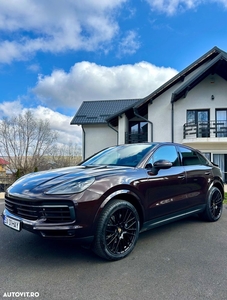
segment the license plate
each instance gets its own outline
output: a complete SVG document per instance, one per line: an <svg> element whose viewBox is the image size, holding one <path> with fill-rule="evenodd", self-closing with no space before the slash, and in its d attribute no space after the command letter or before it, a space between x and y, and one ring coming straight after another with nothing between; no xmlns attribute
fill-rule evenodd
<svg viewBox="0 0 227 300"><path fill-rule="evenodd" d="M22 230L21 229L21 225L20 221L14 219L6 216L4 218L4 224L9 227L18 231Z"/></svg>

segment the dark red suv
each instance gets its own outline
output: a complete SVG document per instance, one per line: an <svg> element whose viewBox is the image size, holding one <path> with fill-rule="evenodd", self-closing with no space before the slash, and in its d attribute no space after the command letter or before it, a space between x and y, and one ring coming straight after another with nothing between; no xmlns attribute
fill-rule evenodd
<svg viewBox="0 0 227 300"><path fill-rule="evenodd" d="M29 174L16 181L7 191L5 197L5 209L2 214L4 224L17 231L24 229L40 235L46 238L61 238L70 239L75 238L82 243L89 242L95 253L108 260L117 260L123 258L132 251L141 232L193 214L197 214L208 221L217 221L220 217L222 212L224 191L221 170L205 158L200 152L181 144L165 143L141 143L115 146L103 150L77 166Z"/></svg>

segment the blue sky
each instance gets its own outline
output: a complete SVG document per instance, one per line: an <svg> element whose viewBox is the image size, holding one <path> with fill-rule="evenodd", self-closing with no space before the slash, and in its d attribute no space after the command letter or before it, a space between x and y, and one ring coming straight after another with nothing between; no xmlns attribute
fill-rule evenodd
<svg viewBox="0 0 227 300"><path fill-rule="evenodd" d="M227 52L227 0L85 0L81 1L65 0L0 0L0 117L8 117L21 113L28 108L32 109L38 118L44 118L49 120L52 128L59 132L59 142L67 144L71 141L81 143L81 127L69 125L71 121L82 101L91 100L137 98L144 97L215 46Z"/></svg>

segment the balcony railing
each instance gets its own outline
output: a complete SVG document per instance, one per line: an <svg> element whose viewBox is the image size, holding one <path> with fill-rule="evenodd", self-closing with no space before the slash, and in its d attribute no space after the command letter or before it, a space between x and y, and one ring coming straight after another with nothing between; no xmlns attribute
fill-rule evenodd
<svg viewBox="0 0 227 300"><path fill-rule="evenodd" d="M212 121L208 122L188 123L184 124L183 129L183 131L184 139L197 138L211 138L215 137L218 138L227 137L227 120L223 120L225 121Z"/></svg>
<svg viewBox="0 0 227 300"><path fill-rule="evenodd" d="M147 135L146 131L145 133L130 133L126 132L125 135L125 143L131 144L136 143L148 142L147 141Z"/></svg>

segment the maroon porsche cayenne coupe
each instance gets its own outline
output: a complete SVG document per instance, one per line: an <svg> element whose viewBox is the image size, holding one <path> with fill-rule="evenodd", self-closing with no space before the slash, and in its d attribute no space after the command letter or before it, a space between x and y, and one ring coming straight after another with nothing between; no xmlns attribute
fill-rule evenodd
<svg viewBox="0 0 227 300"><path fill-rule="evenodd" d="M195 214L210 222L216 221L220 218L222 213L224 192L221 172L219 168L208 160L198 151L184 145L171 143L140 143L115 146L105 149L86 160L77 166L34 173L26 175L15 182L7 191L5 195L5 208L2 214L5 225L19 232L23 229L40 235L45 238L77 239L81 243L88 243L95 253L108 260L119 260L128 255L133 249L136 243L140 232Z"/></svg>

